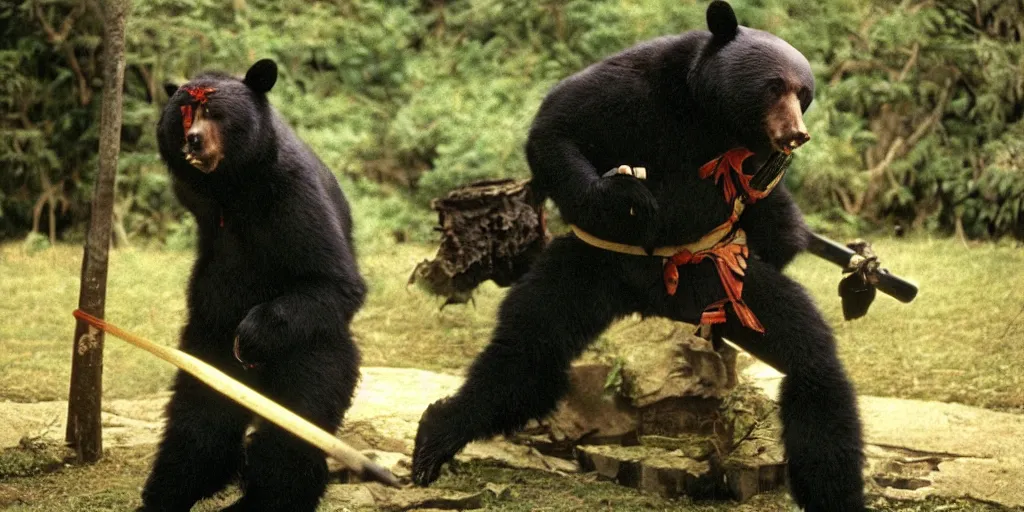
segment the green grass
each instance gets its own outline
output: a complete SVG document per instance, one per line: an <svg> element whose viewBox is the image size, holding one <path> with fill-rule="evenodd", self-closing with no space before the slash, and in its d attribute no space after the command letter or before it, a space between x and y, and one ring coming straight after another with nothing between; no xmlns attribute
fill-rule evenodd
<svg viewBox="0 0 1024 512"><path fill-rule="evenodd" d="M385 245L360 260L372 290L367 303L358 316L353 327L366 365L412 367L457 373L487 341L497 304L504 292L492 284L482 286L474 307L449 307L439 311L442 301L404 284L417 261L433 256L433 248L413 245ZM0 400L33 401L67 399L74 320L71 314L78 304L81 247L59 246L33 254L27 254L19 243L0 245L0 362ZM127 249L110 252L106 319L122 328L162 344L175 345L185 317L184 293L193 257L192 252ZM108 398L130 398L147 395L166 388L173 373L173 367L113 337L107 335L104 358L104 396Z"/></svg>
<svg viewBox="0 0 1024 512"><path fill-rule="evenodd" d="M1024 251L1009 244L977 244L967 248L953 239L878 239L874 246L887 267L919 284L922 291L914 302L906 305L880 293L867 316L851 322L843 321L836 288L840 275L837 267L807 254L800 256L786 272L808 287L837 334L841 356L860 393L955 402L1024 412ZM408 367L460 373L489 339L496 309L506 290L486 282L476 293L475 305L440 307L442 300L405 284L414 264L434 255L435 246L378 242L361 253L361 265L372 289L366 305L356 317L354 328L366 365ZM66 399L74 321L70 314L77 304L81 248L63 245L29 255L18 242L0 245L0 398L21 401ZM127 249L111 252L106 318L121 327L158 342L174 345L184 318L184 291L192 259L192 252ZM172 367L117 339L108 336L105 353L104 390L106 398L135 398L165 389L173 372Z"/></svg>
<svg viewBox="0 0 1024 512"><path fill-rule="evenodd" d="M841 357L859 393L885 396L954 402L1024 413L1024 250L1011 244L973 244L968 248L953 239L882 239L873 244L885 267L919 285L920 291L914 302L906 305L880 293L866 317L848 322L843 320L837 289L839 274L836 267L810 255L802 255L794 264L790 274L809 288L837 335Z"/></svg>
<svg viewBox="0 0 1024 512"><path fill-rule="evenodd" d="M71 314L78 304L79 280L82 252L80 247L60 246L30 255L24 252L20 244L9 244L0 249L0 343L4 348L0 353L0 397L19 401L66 399L70 370L72 339L75 322ZM112 251L110 260L106 317L117 324L142 336L165 342L173 342L184 316L183 290L188 277L189 263L187 253L129 250ZM129 397L146 395L166 388L171 371L166 364L119 340L108 337L104 357L104 381L108 397Z"/></svg>
<svg viewBox="0 0 1024 512"><path fill-rule="evenodd" d="M799 258L787 272L808 287L838 335L841 356L860 393L950 401L1001 409L1024 411L1024 313L1024 251L1005 244L978 244L967 248L952 239L883 239L874 243L886 266L920 284L921 294L911 305L880 295L865 318L844 323L837 294L838 268L808 255ZM460 374L489 339L496 309L505 291L488 282L476 294L476 305L440 307L442 300L405 285L414 264L433 255L435 247L414 244L398 245L379 240L362 250L361 265L373 290L354 327L367 365L407 366ZM0 245L0 398L21 401L66 399L74 321L70 314L77 304L81 248L64 245L31 254L19 243ZM476 462L437 482L441 488L469 492L480 491L486 482L512 483L510 497L488 499L488 510L590 510L787 511L792 503L783 491L763 495L742 506L729 503L705 504L665 500L594 479L592 475L563 478L533 471L505 469ZM191 252L127 249L111 252L107 318L121 327L162 343L174 345L184 317L184 289L192 259ZM127 510L138 504L138 492L150 464L153 447L108 450L105 458L95 465L67 467L51 474L0 479L0 508L18 511L69 510ZM104 393L107 398L137 398L165 389L174 370L169 365L110 336L105 350ZM932 500L921 503L898 503L875 499L873 510L894 512L999 510L973 502ZM196 510L211 510L230 502L232 490L219 499L205 503ZM325 504L322 510L337 510L335 505Z"/></svg>

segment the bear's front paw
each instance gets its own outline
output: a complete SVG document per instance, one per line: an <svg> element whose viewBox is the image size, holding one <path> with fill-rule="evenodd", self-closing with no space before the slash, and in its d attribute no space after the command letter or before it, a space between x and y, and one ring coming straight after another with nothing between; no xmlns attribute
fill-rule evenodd
<svg viewBox="0 0 1024 512"><path fill-rule="evenodd" d="M444 464L450 461L468 442L465 435L460 435L467 427L466 423L458 421L453 413L455 404L450 398L440 400L430 405L422 415L416 436L412 464L412 481L419 486L428 486L439 477Z"/></svg>
<svg viewBox="0 0 1024 512"><path fill-rule="evenodd" d="M272 360L278 355L279 348L285 341L283 337L286 324L284 318L269 305L262 304L252 308L236 329L233 351L236 359L249 369Z"/></svg>
<svg viewBox="0 0 1024 512"><path fill-rule="evenodd" d="M656 233L657 225L656 218L658 211L657 201L645 184L631 173L617 173L594 181L589 188L586 196L588 216L586 220L587 230L596 236L622 243L646 245L652 241Z"/></svg>

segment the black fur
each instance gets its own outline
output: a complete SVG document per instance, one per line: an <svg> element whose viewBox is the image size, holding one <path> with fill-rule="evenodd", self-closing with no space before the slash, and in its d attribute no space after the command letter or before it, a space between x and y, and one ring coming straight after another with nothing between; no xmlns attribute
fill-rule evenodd
<svg viewBox="0 0 1024 512"><path fill-rule="evenodd" d="M698 178L698 167L730 149L743 145L757 154L746 161L748 172L760 166L771 153L763 125L768 107L778 96L781 77L796 83L804 111L809 105L814 84L807 59L785 42L767 33L740 26L728 39L700 30L642 43L591 66L556 85L543 102L529 134L526 150L536 190L552 198L567 221L603 238L648 247L681 244L696 240L728 218L732 207L713 180ZM674 297L665 293L661 258L624 255L596 249L568 234L553 241L522 280L513 286L502 304L492 341L470 368L467 380L457 394L429 406L421 419L413 460L413 481L426 486L438 477L442 466L470 441L519 430L528 420L549 414L567 390L569 365L613 320L635 312L697 323L703 308L725 296L711 262L680 267L680 285ZM741 218L753 254L745 280L744 299L767 330L763 336L740 325L730 309L729 322L715 331L787 374L780 396L794 500L808 511L863 511L862 442L855 395L838 358L833 334L803 289L780 272L806 246L809 233L789 193L780 184L771 195L749 206ZM707 17L723 33L735 16L727 3L715 2ZM600 177L621 164L647 167L648 180L640 181L628 176Z"/></svg>
<svg viewBox="0 0 1024 512"><path fill-rule="evenodd" d="M168 97L169 98L173 96L177 91L180 85L175 83L167 82L163 84L164 90Z"/></svg>
<svg viewBox="0 0 1024 512"><path fill-rule="evenodd" d="M721 0L715 0L709 6L706 13L707 22L709 29L716 38L728 40L735 36L738 26L738 22L735 14L731 7L728 3Z"/></svg>
<svg viewBox="0 0 1024 512"><path fill-rule="evenodd" d="M199 234L198 253L188 287L188 320L181 337L181 349L203 359L332 433L349 407L359 373L359 353L351 338L348 324L365 299L366 287L358 269L352 244L352 222L348 204L334 176L270 106L265 94L277 78L273 61L260 61L248 72L247 82L219 73L203 73L189 83L217 88L209 97L209 115L221 128L225 158L213 173L205 174L189 165L181 155L184 142L180 105L191 98L184 92L174 92L158 124L159 152L173 174L175 195L197 220ZM327 471L324 453L263 420L245 446L242 441L246 429L255 417L248 411L183 372L176 376L173 396L167 410L168 422L154 465L142 493L144 510L188 510L197 500L212 495L240 474L244 495L231 510L315 510L326 486ZM233 340L238 336L241 359L256 366L246 371L233 354Z"/></svg>

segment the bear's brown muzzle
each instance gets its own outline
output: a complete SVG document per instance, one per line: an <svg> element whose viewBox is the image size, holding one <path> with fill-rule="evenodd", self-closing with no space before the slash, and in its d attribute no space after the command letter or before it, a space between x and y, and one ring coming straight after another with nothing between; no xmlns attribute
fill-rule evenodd
<svg viewBox="0 0 1024 512"><path fill-rule="evenodd" d="M788 154L807 142L811 138L803 119L800 101L795 93L789 93L783 97L770 108L766 120L766 130L774 150Z"/></svg>
<svg viewBox="0 0 1024 512"><path fill-rule="evenodd" d="M206 115L204 108L201 107L195 110L194 117L185 136L185 144L182 150L185 155L185 160L194 167L205 173L211 173L217 168L223 156L220 138L219 126Z"/></svg>

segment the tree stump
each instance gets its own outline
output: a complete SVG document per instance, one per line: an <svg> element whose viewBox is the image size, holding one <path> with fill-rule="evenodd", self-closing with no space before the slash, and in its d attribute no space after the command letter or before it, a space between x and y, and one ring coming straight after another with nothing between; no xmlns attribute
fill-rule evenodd
<svg viewBox="0 0 1024 512"><path fill-rule="evenodd" d="M544 221L543 202L535 197L528 185L528 180L502 179L475 182L451 191L445 197L431 201L431 207L438 212L439 228L434 228L443 235L436 259L423 261L417 265L409 279L409 284L415 283L429 293L446 297L446 301L442 306L464 303L471 299L473 290L488 279L503 287L510 285L525 273L534 259L540 254L550 237Z"/></svg>

